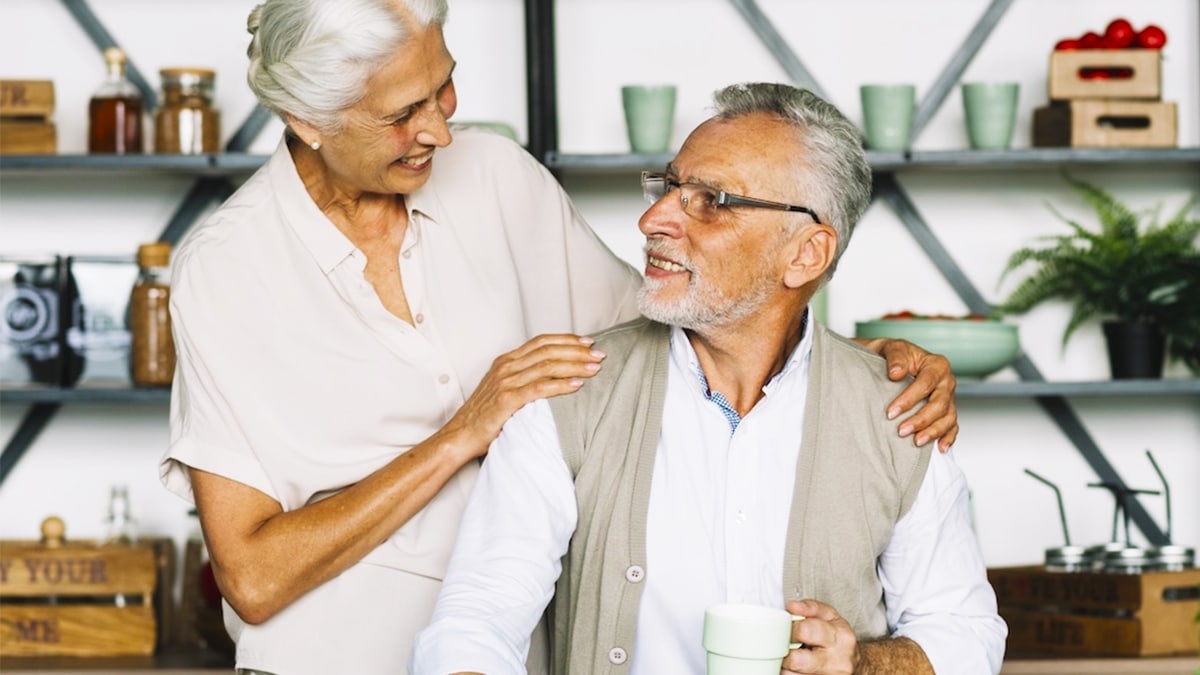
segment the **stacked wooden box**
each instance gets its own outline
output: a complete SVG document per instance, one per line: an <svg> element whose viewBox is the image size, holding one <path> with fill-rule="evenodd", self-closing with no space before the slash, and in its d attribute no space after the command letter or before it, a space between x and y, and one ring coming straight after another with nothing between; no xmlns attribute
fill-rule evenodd
<svg viewBox="0 0 1200 675"><path fill-rule="evenodd" d="M55 100L53 82L48 80L0 80L0 154L54 154L57 150L57 133L53 119Z"/></svg>
<svg viewBox="0 0 1200 675"><path fill-rule="evenodd" d="M92 541L66 541L62 521L51 517L43 525L42 541L0 541L0 657L150 655L166 641L171 609L169 586L175 557L169 538L128 544L102 545Z"/></svg>
<svg viewBox="0 0 1200 675"><path fill-rule="evenodd" d="M1200 569L1144 572L1140 574L1050 571L1040 565L989 569L988 578L996 592L999 610L1009 629L1006 655L1012 657L1043 656L1161 656L1179 654L1196 654L1200 643L1200 624L1194 620L1200 608Z"/></svg>
<svg viewBox="0 0 1200 675"><path fill-rule="evenodd" d="M1176 103L1162 101L1161 70L1161 49L1083 49L1052 52L1048 82L1050 104L1035 110L1033 118L1033 146L1040 147L1166 148L1177 146Z"/></svg>

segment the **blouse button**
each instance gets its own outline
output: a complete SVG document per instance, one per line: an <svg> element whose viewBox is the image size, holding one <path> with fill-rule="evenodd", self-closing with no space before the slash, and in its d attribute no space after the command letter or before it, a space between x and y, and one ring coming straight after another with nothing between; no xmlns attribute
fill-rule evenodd
<svg viewBox="0 0 1200 675"><path fill-rule="evenodd" d="M608 651L608 657L611 663L618 665L624 664L628 658L625 650L619 647L614 647Z"/></svg>
<svg viewBox="0 0 1200 675"><path fill-rule="evenodd" d="M423 323L424 319L423 314L417 313L419 314L415 315L414 320L419 324Z"/></svg>
<svg viewBox="0 0 1200 675"><path fill-rule="evenodd" d="M628 567L625 573L625 577L629 583L638 583L644 579L644 569L638 565L633 565Z"/></svg>
<svg viewBox="0 0 1200 675"><path fill-rule="evenodd" d="M406 259L411 258L411 250L406 250L401 253L402 257Z"/></svg>
<svg viewBox="0 0 1200 675"><path fill-rule="evenodd" d="M449 383L450 379L449 375L443 374L438 377L438 383L445 384Z"/></svg>

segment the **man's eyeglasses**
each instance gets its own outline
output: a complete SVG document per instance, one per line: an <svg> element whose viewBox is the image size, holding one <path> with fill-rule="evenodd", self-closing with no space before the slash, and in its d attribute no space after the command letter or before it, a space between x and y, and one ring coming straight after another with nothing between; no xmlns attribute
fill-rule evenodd
<svg viewBox="0 0 1200 675"><path fill-rule="evenodd" d="M672 190L679 189L681 207L690 216L702 221L710 221L716 218L720 207L739 206L806 213L818 224L822 223L816 212L806 207L756 199L733 194L695 183L683 183L663 173L643 171L641 175L641 182L645 198L651 203L655 203Z"/></svg>

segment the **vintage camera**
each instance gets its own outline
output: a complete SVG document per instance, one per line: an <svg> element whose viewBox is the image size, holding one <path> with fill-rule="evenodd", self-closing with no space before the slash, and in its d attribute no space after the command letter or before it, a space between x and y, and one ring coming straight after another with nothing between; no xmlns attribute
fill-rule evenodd
<svg viewBox="0 0 1200 675"><path fill-rule="evenodd" d="M77 381L83 368L83 355L66 344L66 331L69 326L82 324L82 311L79 305L77 289L67 269L65 260L58 256L48 256L40 259L0 259L0 309L3 313L0 323L0 379L6 384L37 383L51 385L70 386Z"/></svg>

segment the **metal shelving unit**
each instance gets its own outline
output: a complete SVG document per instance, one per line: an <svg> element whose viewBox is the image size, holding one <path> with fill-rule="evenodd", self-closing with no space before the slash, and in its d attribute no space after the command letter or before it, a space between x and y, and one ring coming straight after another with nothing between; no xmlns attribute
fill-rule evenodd
<svg viewBox="0 0 1200 675"><path fill-rule="evenodd" d="M867 152L876 175L875 198L883 200L896 214L972 312L986 312L989 306L941 245L897 179L897 174L922 170L967 169L980 172L1090 165L1153 165L1200 169L1200 148L1150 149L1101 149L1037 148L1003 151L918 151L903 153ZM6 156L0 163L0 172L106 174L112 171L163 172L195 176L195 183L164 229L160 239L175 242L208 205L231 194L235 179L258 168L267 157L245 153L270 116L259 107L245 121L221 153L192 156L90 156L86 155ZM555 32L555 0L525 0L526 57L529 151L555 173L622 173L666 165L672 155L572 154L558 152ZM1102 481L1124 484L1067 403L1066 397L1133 396L1200 396L1200 379L1183 380L1074 382L1047 382L1029 359L1022 354L1013 365L1022 382L962 382L957 391L962 398L1013 397L1033 398L1063 431ZM168 401L167 390L86 387L75 389L43 388L0 389L0 403L31 406L0 458L0 483L61 405L92 402L153 404ZM942 104L970 62L1014 0L992 0L917 108L912 136L916 137ZM729 0L793 80L820 93L822 89L753 0ZM116 43L82 0L60 0L100 50ZM1152 544L1165 543L1165 536L1135 498L1129 506L1130 517ZM150 103L156 96L131 63L130 76Z"/></svg>
<svg viewBox="0 0 1200 675"><path fill-rule="evenodd" d="M1046 169L1082 165L1161 165L1200 169L1200 148L1132 149L1035 148L1003 151L952 151L888 153L867 152L875 174L874 197L891 208L972 313L988 313L990 306L938 240L897 178L898 174L919 170L960 169L984 172L1034 168ZM1068 402L1066 397L1093 396L1195 395L1200 393L1200 379L1149 382L1133 381L1049 383L1023 353L1012 364L1022 383L963 382L956 391L962 397L1031 397L1063 432L1101 481L1124 486L1124 482L1092 438ZM526 0L526 12L538 14L527 33L530 75L529 99L531 151L556 173L604 173L623 172L663 166L673 158L670 154L560 154L557 145L555 74L554 0ZM915 139L934 116L1014 0L991 0L917 107L911 137ZM794 83L823 95L822 89L754 0L729 0ZM1135 497L1126 505L1130 518L1152 545L1168 543L1164 533ZM549 120L545 127L535 129L535 120Z"/></svg>

